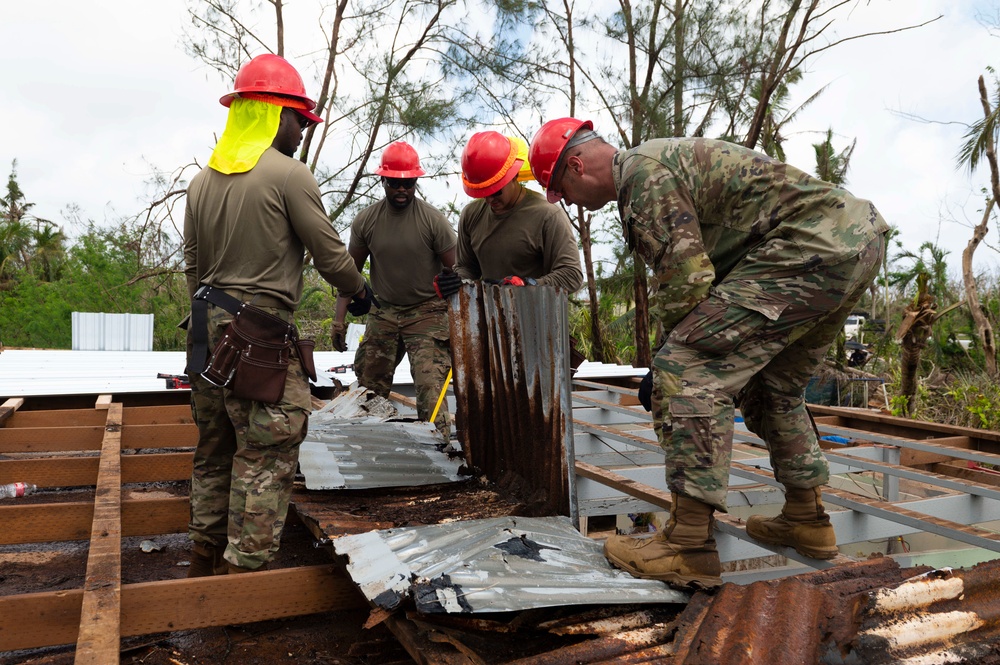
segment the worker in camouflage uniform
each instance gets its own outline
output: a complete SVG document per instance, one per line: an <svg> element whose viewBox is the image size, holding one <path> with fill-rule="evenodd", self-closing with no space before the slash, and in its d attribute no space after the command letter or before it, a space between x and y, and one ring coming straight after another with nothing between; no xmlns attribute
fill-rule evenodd
<svg viewBox="0 0 1000 665"><path fill-rule="evenodd" d="M392 386L394 372L404 352L409 356L419 420L430 421L451 367L448 303L437 297L433 282L439 272L452 269L456 261L456 234L440 211L414 195L418 177L425 175L415 149L407 143L400 141L388 145L374 174L382 176L385 198L361 211L353 221L348 249L358 269L371 257L371 279L379 305L369 316L364 335L355 356L355 370L359 384L387 399ZM334 349L346 351L346 300L338 300L332 332ZM446 439L450 433L448 411L443 401L434 424Z"/></svg>
<svg viewBox="0 0 1000 665"><path fill-rule="evenodd" d="M222 388L199 375L205 367L206 349L199 349L195 321L199 307L205 307L208 349L215 347L234 317L225 307L194 298L206 285L238 302L247 303L290 323L302 295L304 254L308 250L321 277L354 299L352 311L360 316L371 306L371 293L326 214L316 180L304 163L293 158L305 128L323 120L312 112L316 104L306 96L301 77L285 59L266 53L247 62L236 75L234 91L220 100L229 110L227 124L205 168L193 178L188 189L184 226L185 276L195 315L188 324L188 371L191 376L192 415L199 432L191 479L189 537L193 542L189 577L265 569L278 549L297 465L299 446L306 433L311 402L308 380L296 345L292 348L282 396L275 404L236 397L229 388Z"/></svg>
<svg viewBox="0 0 1000 665"><path fill-rule="evenodd" d="M580 289L583 279L579 252L569 219L562 209L549 203L539 194L524 187L522 182L532 178L527 161L527 146L523 139L505 136L493 130L474 134L467 143L461 158L463 190L475 200L463 208L459 219L456 274L441 274L435 281L439 294L446 298L459 289L462 280L480 280L513 286L546 285L563 288L571 294Z"/></svg>
<svg viewBox="0 0 1000 665"><path fill-rule="evenodd" d="M673 500L669 523L653 538L609 537L604 552L612 563L637 576L662 580L679 587L709 588L721 584L720 563L713 536L714 510L725 511L736 405L741 409L747 427L766 441L776 478L785 488L785 504L778 518L750 517L747 534L766 543L793 547L804 556L826 559L837 555L836 536L820 497L830 474L804 401L805 386L858 301L876 275L884 250L888 225L871 203L767 156L728 142L696 138L657 139L622 152L598 138L590 122L564 118L547 122L534 137L529 155L533 171L550 198L596 211L612 200L618 203L624 237L656 274L657 290L650 310L666 336L653 361L649 402L661 446L665 449L667 481Z"/></svg>

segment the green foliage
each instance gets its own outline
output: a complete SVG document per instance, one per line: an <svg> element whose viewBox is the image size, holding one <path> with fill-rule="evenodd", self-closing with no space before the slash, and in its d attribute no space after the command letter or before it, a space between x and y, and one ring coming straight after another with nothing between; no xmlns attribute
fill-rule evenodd
<svg viewBox="0 0 1000 665"><path fill-rule="evenodd" d="M948 423L990 430L1000 430L1000 386L979 374L963 374L958 376L952 388L943 393L954 407L955 417L949 419ZM945 405L950 405L946 400Z"/></svg>

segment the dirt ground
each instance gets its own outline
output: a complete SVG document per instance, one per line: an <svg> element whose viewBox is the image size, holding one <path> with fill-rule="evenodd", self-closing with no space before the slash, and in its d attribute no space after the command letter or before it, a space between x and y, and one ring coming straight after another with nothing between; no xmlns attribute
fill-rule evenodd
<svg viewBox="0 0 1000 665"><path fill-rule="evenodd" d="M120 663L127 665L266 665L274 663L369 665L414 662L385 626L363 629L368 612L364 610L351 610L225 627L217 627L123 639ZM0 547L0 595L7 595L81 588L84 582L88 544L82 541ZM186 533L144 538L123 538L122 543L122 580L124 584L186 577L190 546ZM281 547L271 569L331 563L330 548L316 548L313 535L298 520L290 520L285 529ZM0 665L72 665L75 653L72 645L0 653ZM186 491L186 483L164 484L157 490L169 495ZM86 500L87 492L60 493L60 500ZM44 496L29 496L20 500L46 500Z"/></svg>

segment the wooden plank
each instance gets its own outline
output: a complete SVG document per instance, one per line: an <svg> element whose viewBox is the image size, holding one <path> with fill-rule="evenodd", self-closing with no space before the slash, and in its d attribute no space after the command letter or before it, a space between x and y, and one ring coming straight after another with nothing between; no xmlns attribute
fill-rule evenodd
<svg viewBox="0 0 1000 665"><path fill-rule="evenodd" d="M942 475L959 478L968 481L993 486L1000 486L1000 474L992 470L976 468L975 466L969 467L973 464L967 461L957 460L952 460L945 463L934 464L931 470Z"/></svg>
<svg viewBox="0 0 1000 665"><path fill-rule="evenodd" d="M0 428L0 453L25 452L50 452L92 450L99 450L103 439L104 425L87 426L12 428Z"/></svg>
<svg viewBox="0 0 1000 665"><path fill-rule="evenodd" d="M809 404L808 409L815 416L841 416L841 421L837 426L853 428L888 434L919 440L930 438L936 433L943 437L958 436L966 436L986 442L1000 442L1000 432L972 428L946 424L912 420L905 418L887 415L873 411L840 407L831 407ZM859 423L872 423L873 426L867 427Z"/></svg>
<svg viewBox="0 0 1000 665"><path fill-rule="evenodd" d="M152 448L192 448L196 446L198 441L198 428L192 423L185 424L165 424L129 425L124 428L122 439L122 447L127 449Z"/></svg>
<svg viewBox="0 0 1000 665"><path fill-rule="evenodd" d="M634 497L648 502L669 511L672 504L671 492L660 490L605 469L576 460L575 465L576 473L582 477L590 479Z"/></svg>
<svg viewBox="0 0 1000 665"><path fill-rule="evenodd" d="M13 416L16 412L24 403L24 398L9 398L0 407L0 425L1 425Z"/></svg>
<svg viewBox="0 0 1000 665"><path fill-rule="evenodd" d="M28 411L19 411L12 418L9 427L42 427L55 425L64 426L77 426L81 425L104 426L105 414L94 409L41 409ZM126 427L136 425L175 424L193 424L191 409L188 404L173 405L124 407L123 423Z"/></svg>
<svg viewBox="0 0 1000 665"><path fill-rule="evenodd" d="M120 642L121 590L121 540L122 536L121 487L121 443L123 408L122 403L112 403L108 407L106 424L95 493L95 502L75 659L76 665L103 665L119 661Z"/></svg>
<svg viewBox="0 0 1000 665"><path fill-rule="evenodd" d="M37 409L39 410L19 411L11 420L8 426L21 428L50 426L54 424L61 426L103 426L107 415L93 409Z"/></svg>
<svg viewBox="0 0 1000 665"><path fill-rule="evenodd" d="M171 405L140 407L126 407L124 411L124 424L126 428L137 425L187 424L194 424L190 404Z"/></svg>
<svg viewBox="0 0 1000 665"><path fill-rule="evenodd" d="M96 486L99 466L99 457L50 457L48 458L0 460L0 483L10 479L32 483L43 488L60 487ZM122 456L122 483L158 482L190 479L194 452L178 452L174 453L149 453Z"/></svg>
<svg viewBox="0 0 1000 665"><path fill-rule="evenodd" d="M6 427L0 428L0 453L29 452L56 452L94 450L100 449L104 433L104 425L85 426L13 428ZM197 446L198 430L194 424L153 424L147 425L133 425L125 427L122 433L121 446L126 449L191 448Z"/></svg>
<svg viewBox="0 0 1000 665"><path fill-rule="evenodd" d="M353 583L332 565L319 565L258 572L252 574L171 580L124 585L121 590L121 637L276 619L337 610L364 608L368 605ZM0 652L73 643L77 636L83 596L82 589L0 597Z"/></svg>
<svg viewBox="0 0 1000 665"><path fill-rule="evenodd" d="M62 502L18 505L0 506L0 524L5 525L0 531L0 545L63 541L84 540L89 538L95 505L91 502ZM152 499L127 499L122 502L122 533L123 537L138 536L150 536L186 532L189 519L189 497L173 497Z"/></svg>
<svg viewBox="0 0 1000 665"><path fill-rule="evenodd" d="M472 658L468 655L460 652L433 628L420 627L412 621L396 615L392 615L386 618L386 625L417 665L480 665L485 661L481 658Z"/></svg>
<svg viewBox="0 0 1000 665"><path fill-rule="evenodd" d="M112 402L112 395L108 394L104 394L98 396L95 403L95 410L104 410L109 409Z"/></svg>

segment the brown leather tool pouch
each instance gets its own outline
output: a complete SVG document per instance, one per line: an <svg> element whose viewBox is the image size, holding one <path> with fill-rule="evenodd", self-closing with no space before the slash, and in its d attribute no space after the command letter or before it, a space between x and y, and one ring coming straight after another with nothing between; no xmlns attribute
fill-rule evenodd
<svg viewBox="0 0 1000 665"><path fill-rule="evenodd" d="M311 339L297 339L295 342L297 348L300 361L304 372L312 381L316 381L317 377L313 352L314 353L315 341Z"/></svg>
<svg viewBox="0 0 1000 665"><path fill-rule="evenodd" d="M295 333L294 327L279 318L252 306L247 305L242 307L228 326L212 353L206 369L201 375L213 384L231 389L235 397L268 403L278 403L283 396L291 348L291 341Z"/></svg>

